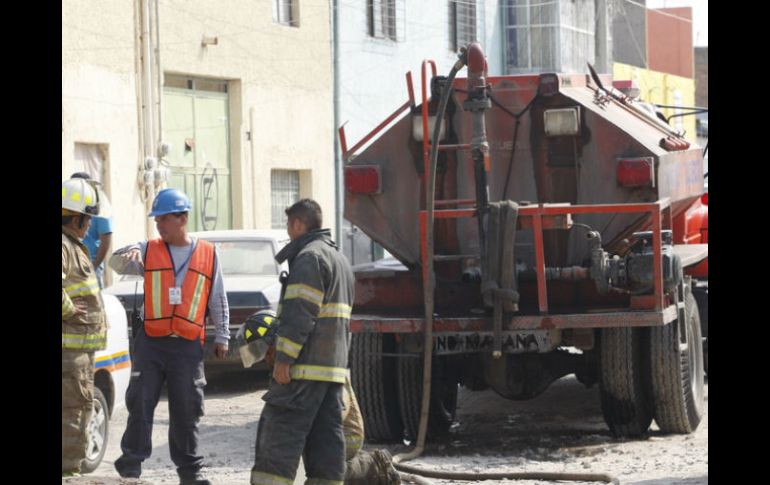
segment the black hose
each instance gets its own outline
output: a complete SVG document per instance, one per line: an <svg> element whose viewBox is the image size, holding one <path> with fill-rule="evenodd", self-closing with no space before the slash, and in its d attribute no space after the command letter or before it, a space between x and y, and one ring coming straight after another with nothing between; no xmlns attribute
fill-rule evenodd
<svg viewBox="0 0 770 485"><path fill-rule="evenodd" d="M426 205L425 209L427 214L426 233L426 267L422 270L427 272L427 280L424 284L425 318L424 337L424 358L421 412L418 430L417 443L414 449L410 453L396 455L393 459L394 464L418 457L423 452L426 437L430 402L431 379L432 369L432 335L434 302L433 287L434 289L433 260L434 243L433 232L434 222L435 178L440 132L449 98L452 91L452 84L457 72L465 66L465 56L464 53L453 66L445 83L445 88L442 93L436 117L431 143L428 173L426 173Z"/></svg>
<svg viewBox="0 0 770 485"><path fill-rule="evenodd" d="M399 475L403 483L413 483L419 485L435 485L433 482L421 476L407 473L401 473L400 471Z"/></svg>
<svg viewBox="0 0 770 485"><path fill-rule="evenodd" d="M609 483L620 485L619 479L609 474L598 473L538 472L540 471L526 472L507 472L485 473L452 472L424 469L399 463L394 465L400 471L410 474L439 479L476 481L485 480L536 480L598 482Z"/></svg>

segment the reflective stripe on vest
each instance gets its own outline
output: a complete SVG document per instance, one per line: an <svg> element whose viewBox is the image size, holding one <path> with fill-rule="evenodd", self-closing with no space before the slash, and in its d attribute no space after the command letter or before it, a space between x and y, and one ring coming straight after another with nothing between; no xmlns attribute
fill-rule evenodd
<svg viewBox="0 0 770 485"><path fill-rule="evenodd" d="M344 384L349 375L349 370L346 368L341 368L325 366L295 364L290 367L291 378L296 379L316 381L331 382Z"/></svg>
<svg viewBox="0 0 770 485"><path fill-rule="evenodd" d="M305 284L288 284L284 297L284 300L299 298L309 302L320 307L323 301L323 297L324 295L322 291Z"/></svg>
<svg viewBox="0 0 770 485"><path fill-rule="evenodd" d="M99 334L82 334L62 333L62 349L85 350L92 350L101 349L106 346L106 332Z"/></svg>
<svg viewBox="0 0 770 485"><path fill-rule="evenodd" d="M341 318L350 319L352 310L352 308L350 305L342 303L328 303L321 306L318 316L318 318Z"/></svg>
<svg viewBox="0 0 770 485"><path fill-rule="evenodd" d="M100 290L97 279L92 276L83 282L77 283L64 287L65 291L70 298L87 296L90 295L94 295L98 294Z"/></svg>
<svg viewBox="0 0 770 485"><path fill-rule="evenodd" d="M276 340L276 351L284 353L290 357L294 359L298 358L300 351L301 353L302 345L292 341L290 339L280 336Z"/></svg>
<svg viewBox="0 0 770 485"><path fill-rule="evenodd" d="M364 441L364 437L357 434L349 434L345 433L346 449L346 455L350 456L355 454L363 445Z"/></svg>
<svg viewBox="0 0 770 485"><path fill-rule="evenodd" d="M189 261L189 267L181 287L182 303L177 305L169 304L169 288L175 286L174 269L169 251L162 239L156 239L148 242L145 260L145 332L152 337L160 337L174 334L189 340L205 339L205 313L212 284L215 251L213 244L198 238Z"/></svg>

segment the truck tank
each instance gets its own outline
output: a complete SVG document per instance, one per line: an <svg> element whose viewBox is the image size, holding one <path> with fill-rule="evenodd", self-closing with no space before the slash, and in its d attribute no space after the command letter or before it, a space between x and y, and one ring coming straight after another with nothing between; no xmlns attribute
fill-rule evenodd
<svg viewBox="0 0 770 485"><path fill-rule="evenodd" d="M518 202L541 203L598 204L648 202L669 197L674 218L703 194L702 155L700 147L683 143L674 149L663 148L660 143L672 136L673 130L662 126L655 117L620 102L602 94L587 75L557 75L488 77L495 102L485 115L491 168L488 178L490 201L511 199ZM346 192L344 215L408 267L420 261L419 212L423 207L421 145L413 135L413 125L420 112L418 105L381 134L364 150L349 161L348 166L377 166L381 172L382 192L375 195ZM444 199L475 199L473 168L467 151L440 154L437 188ZM574 216L575 222L586 224L599 231L607 249L614 249L631 234L649 227L650 219L633 215L596 214ZM586 257L587 245L581 234L571 230L571 234L552 235L546 243L546 259L553 265L577 265ZM438 230L435 244L459 254L478 254L478 228L471 220L462 220L450 229ZM470 114L461 108L467 88L467 79L457 79L448 110L446 140L471 140ZM574 110L578 121L577 134L550 136L545 132L544 117L551 110ZM649 183L624 186L618 181L618 165L624 159L650 165ZM516 257L531 266L534 262L531 235L521 232L515 242L525 248ZM543 79L559 81L552 95L537 94ZM518 119L511 115L523 111L529 104L529 109ZM517 119L520 127L514 141Z"/></svg>
<svg viewBox="0 0 770 485"><path fill-rule="evenodd" d="M420 414L423 354L432 364L428 430L431 433L447 432L456 407L458 384L472 390L491 388L508 399L532 399L558 378L573 373L587 386L599 383L602 397L602 411L612 434L640 437L654 418L663 432L688 433L698 427L703 409L704 380L699 313L706 312L692 269L705 267L704 285L707 296L707 244L702 244L694 215L708 209L699 205L703 193L703 154L642 104L614 90L608 75L549 74L487 77L478 59L466 78L448 79L436 75L434 63L423 61L421 102L418 103L412 91L411 73L407 74L409 100L349 150L342 129L339 130L345 160L345 216L398 259L357 266L352 326L351 375L371 441L414 439ZM435 168L435 210L426 210L426 170L429 170L430 139L442 93L449 95ZM428 221L435 217L434 254L428 258ZM428 98L427 66L434 65Z"/></svg>

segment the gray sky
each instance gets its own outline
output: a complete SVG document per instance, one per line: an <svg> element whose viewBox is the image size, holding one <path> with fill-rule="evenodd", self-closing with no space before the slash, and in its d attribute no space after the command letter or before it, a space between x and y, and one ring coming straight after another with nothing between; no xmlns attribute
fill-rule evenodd
<svg viewBox="0 0 770 485"><path fill-rule="evenodd" d="M693 7L693 40L694 46L708 46L708 0L647 0L646 5L649 8Z"/></svg>

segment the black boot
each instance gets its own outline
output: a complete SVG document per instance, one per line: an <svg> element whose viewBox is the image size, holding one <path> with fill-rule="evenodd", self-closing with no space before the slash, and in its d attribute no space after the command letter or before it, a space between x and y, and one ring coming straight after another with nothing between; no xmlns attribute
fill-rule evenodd
<svg viewBox="0 0 770 485"><path fill-rule="evenodd" d="M189 475L180 475L180 485L211 485L210 481L204 477L202 473L199 471L193 474Z"/></svg>

